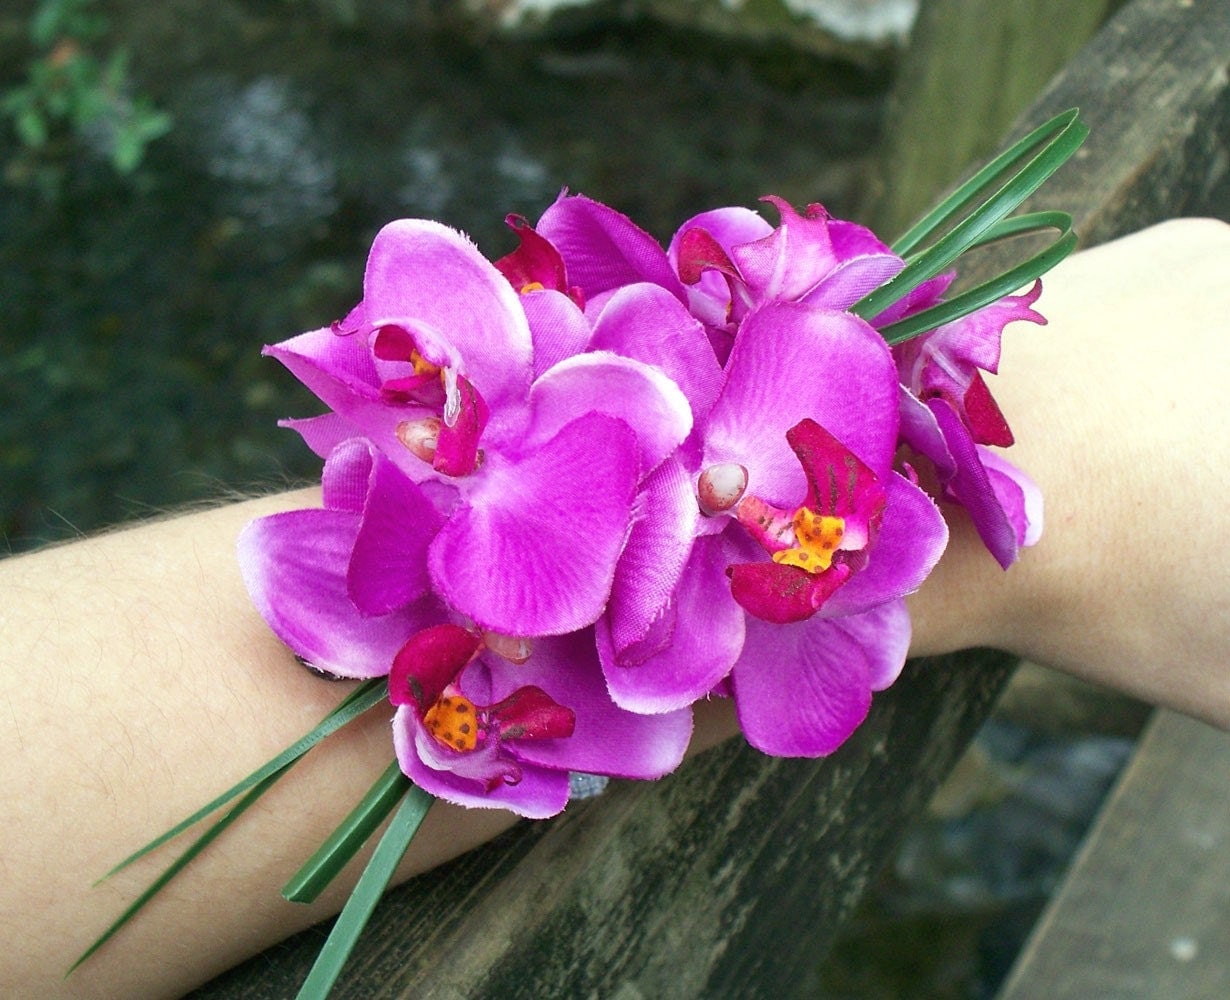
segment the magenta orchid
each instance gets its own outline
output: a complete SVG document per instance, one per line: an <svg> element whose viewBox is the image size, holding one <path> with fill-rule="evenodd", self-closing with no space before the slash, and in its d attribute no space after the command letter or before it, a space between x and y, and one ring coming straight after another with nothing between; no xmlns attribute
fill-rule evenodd
<svg viewBox="0 0 1230 1000"><path fill-rule="evenodd" d="M1013 443L1012 432L981 374L998 372L1002 331L1007 324L1020 320L1042 324L1046 320L1032 308L1042 290L1039 281L1026 294L1007 297L968 316L893 348L903 388L901 440L934 466L942 496L966 508L984 544L1005 569L1015 561L1021 547L1036 543L1042 526L1041 493L1029 477L987 446L1007 447Z"/></svg>
<svg viewBox="0 0 1230 1000"><path fill-rule="evenodd" d="M359 437L340 442L328 459L322 479L323 508L292 511L255 520L242 533L239 544L240 566L255 604L277 635L310 666L332 676L354 678L389 676L390 700L398 707L393 726L394 746L404 772L431 794L458 804L499 806L531 818L559 813L568 800L568 772L574 770L644 779L658 777L678 766L691 732L690 712L644 717L616 707L606 692L589 632L561 638L511 637L463 624L432 594L425 564L426 547L441 519L423 488L403 475L386 456ZM453 724L466 711L474 718Z"/></svg>
<svg viewBox="0 0 1230 1000"><path fill-rule="evenodd" d="M395 658L389 680L391 701L398 707L394 720L394 744L401 769L424 790L461 805L508 808L530 818L557 814L568 803L570 770L642 779L660 777L677 767L691 734L690 713L683 711L661 716L637 715L615 708L606 692L589 631L535 641L533 653L517 665L490 651L481 636L456 624L442 624L413 635Z"/></svg>
<svg viewBox="0 0 1230 1000"><path fill-rule="evenodd" d="M685 397L669 379L653 366L599 352L570 356L535 376L531 332L520 298L507 279L461 235L431 222L407 220L384 227L369 255L362 302L339 326L306 333L269 349L332 409L323 426L307 424L304 437L322 452L343 436L363 436L413 481L432 485L444 518L429 546L427 565L433 588L449 605L489 629L514 634L561 634L589 625L601 613L632 516L632 502L638 482L678 446L691 431L692 416Z"/></svg>
<svg viewBox="0 0 1230 1000"><path fill-rule="evenodd" d="M641 493L647 516L634 526L619 566L607 613L598 624L599 652L615 702L636 711L664 711L688 704L729 682L745 734L753 745L780 756L831 753L865 717L873 689L888 684L903 664L910 630L901 597L917 588L943 551L947 532L936 507L914 483L892 471L897 431L897 382L893 360L885 343L869 325L849 314L798 304L768 304L751 311L740 326L714 402L698 419L698 437L650 480ZM765 723L784 699L798 706L808 725L785 727ZM851 633L861 636L861 657L833 656ZM623 349L636 354L647 337L628 324ZM771 641L753 621L773 624L783 635ZM767 662L780 655L783 640L795 650L788 663ZM706 331L695 321L690 336L703 342Z"/></svg>
<svg viewBox="0 0 1230 1000"><path fill-rule="evenodd" d="M905 263L867 230L810 205L802 214L777 197L778 226L742 208L719 208L685 222L666 249L625 216L591 199L564 194L533 225L509 215L518 246L492 265L463 235L422 219L393 223L378 233L369 257L362 301L343 321L268 349L328 405L328 414L290 423L325 460L322 508L257 521L241 541L242 563L257 606L288 645L318 669L346 677L389 677L396 754L404 772L429 792L466 805L499 805L529 816L556 813L567 800L569 770L652 778L675 766L686 742L694 701L731 694L747 740L768 754L828 755L848 738L905 662L911 629L904 598L921 584L943 552L948 533L939 509L897 454L903 440L936 467L944 496L965 504L1001 562L1038 532L1036 491L986 445L1007 444L1009 431L980 374L996 370L1001 328L1012 319L1034 319L1034 293L1009 299L894 350L849 307L900 271ZM925 282L875 321L889 322L940 301L951 275Z"/></svg>

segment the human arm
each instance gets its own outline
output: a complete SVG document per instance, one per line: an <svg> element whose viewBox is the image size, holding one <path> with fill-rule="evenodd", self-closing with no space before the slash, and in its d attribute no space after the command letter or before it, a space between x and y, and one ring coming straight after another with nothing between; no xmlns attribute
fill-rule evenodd
<svg viewBox="0 0 1230 1000"><path fill-rule="evenodd" d="M1043 539L1005 573L986 556L965 517L949 509L953 538L939 568L910 602L915 624L914 653L938 652L978 645L997 647L1228 727L1230 721L1230 516L1223 502L1230 454L1230 408L1224 399L1230 376L1230 226L1209 219L1170 222L1076 255L1044 278L1040 310L1050 319L1046 327L1019 325L1006 330L1001 373L990 385L1014 430L1017 443L1005 454L1038 481L1046 503Z"/></svg>

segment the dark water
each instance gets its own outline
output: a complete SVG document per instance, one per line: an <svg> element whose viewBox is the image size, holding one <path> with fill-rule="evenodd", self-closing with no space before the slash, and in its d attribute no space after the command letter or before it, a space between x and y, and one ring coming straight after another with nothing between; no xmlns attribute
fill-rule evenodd
<svg viewBox="0 0 1230 1000"><path fill-rule="evenodd" d="M305 3L173 4L111 11L109 42L130 48L135 85L175 116L172 133L152 145L139 172L122 180L108 168L102 135L66 143L32 169L9 132L0 144L9 156L0 206L0 546L9 551L224 491L316 472L315 461L276 418L308 412L313 404L259 350L261 345L331 321L358 299L366 246L380 224L399 216L431 216L469 232L491 257L514 245L502 220L510 210L535 218L565 185L613 204L663 239L692 211L775 193L848 212L858 197L867 156L872 155L885 79L803 56L756 51L627 24L606 25L530 44L482 42L400 21L343 26ZM24 62L20 48L0 63L12 75Z"/></svg>

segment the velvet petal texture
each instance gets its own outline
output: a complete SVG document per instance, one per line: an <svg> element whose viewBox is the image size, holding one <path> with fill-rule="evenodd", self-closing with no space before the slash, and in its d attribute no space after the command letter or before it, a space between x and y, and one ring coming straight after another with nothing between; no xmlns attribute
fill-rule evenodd
<svg viewBox="0 0 1230 1000"><path fill-rule="evenodd" d="M597 627L598 650L611 695L617 704L637 712L664 712L684 707L707 695L729 672L744 645L745 614L732 597L724 570L732 558L725 539L714 534L697 540L664 614L670 614L669 640L647 656L627 657L620 663L619 652L613 643L610 618L600 621Z"/></svg>
<svg viewBox="0 0 1230 1000"><path fill-rule="evenodd" d="M412 707L403 705L396 710L393 721L393 740L395 752L402 771L417 785L430 794L445 801L472 808L504 808L525 818L548 818L562 811L569 798L568 772L533 765L523 766L508 752L502 761L497 757L502 746L493 740L485 749L473 752L482 755L481 759L463 761L464 754L451 753L438 745ZM458 768L476 774L487 774L499 769L513 781L498 780L490 786L479 777L457 772Z"/></svg>
<svg viewBox="0 0 1230 1000"><path fill-rule="evenodd" d="M432 221L407 219L387 224L376 236L368 258L364 281L364 305L371 327L390 325L406 329L415 339L423 356L438 367L455 367L476 386L493 409L522 397L531 379L531 335L516 292L502 274L482 256L466 236Z"/></svg>
<svg viewBox="0 0 1230 1000"><path fill-rule="evenodd" d="M785 437L787 429L808 418L821 425L877 474L887 472L895 449L898 405L896 376L887 347L872 327L850 314L828 312L793 303L764 306L747 317L728 360L726 382L709 419L705 434L704 466L730 462L744 465L749 471L749 491L769 502L781 505L800 503L806 490L803 472Z"/></svg>
<svg viewBox="0 0 1230 1000"><path fill-rule="evenodd" d="M587 301L626 285L646 281L660 285L683 302L687 297L662 247L647 233L626 216L601 203L580 195L571 196L564 193L543 214L536 227L537 232L551 242L561 254L566 264L569 281L581 288Z"/></svg>
<svg viewBox="0 0 1230 1000"><path fill-rule="evenodd" d="M591 344L592 349L611 352L655 366L674 382L684 394L698 423L709 413L721 388L722 372L703 327L674 296L660 287L644 282L620 289L608 299L595 320Z"/></svg>
<svg viewBox="0 0 1230 1000"><path fill-rule="evenodd" d="M623 421L593 412L566 425L550 441L487 475L443 527L430 547L429 566L435 589L447 602L485 628L510 635L556 635L589 625L602 613L631 519L631 505L640 473L635 436Z"/></svg>
<svg viewBox="0 0 1230 1000"><path fill-rule="evenodd" d="M360 515L346 511L307 509L272 515L251 522L241 533L238 543L239 567L255 606L277 636L297 655L320 670L342 677L367 678L387 675L397 651L408 637L440 613L429 598L380 616L364 615L351 603L347 581L347 566L359 529Z"/></svg>
<svg viewBox="0 0 1230 1000"><path fill-rule="evenodd" d="M870 708L873 691L885 687L897 676L905 660L910 636L909 619L902 601L895 601L861 615L834 620L812 619L790 625L770 625L750 618L743 653L731 674L739 722L750 744L767 753L787 757L812 757L830 754L844 742L864 720Z"/></svg>
<svg viewBox="0 0 1230 1000"><path fill-rule="evenodd" d="M371 480L364 505L360 527L352 552L347 574L349 595L359 611L372 615L386 614L424 595L431 587L426 565L428 548L444 521L442 514L434 507L421 488L407 478L383 455L377 452L372 456Z"/></svg>
<svg viewBox="0 0 1230 1000"><path fill-rule="evenodd" d="M674 593L690 554L699 516L690 476L685 468L672 456L644 481L637 500L638 511L617 565L605 621L615 659L622 665L639 663L669 642L675 626Z"/></svg>
<svg viewBox="0 0 1230 1000"><path fill-rule="evenodd" d="M650 779L660 777L678 767L690 739L692 728L691 712L684 706L677 711L648 715L635 713L616 706L607 691L595 650L593 633L587 630L560 637L537 640L532 657L514 671L493 677L493 694L498 697L506 696L505 684L534 684L574 711L577 725L570 739L526 742L517 750L523 760L538 764L626 778Z"/></svg>
<svg viewBox="0 0 1230 1000"><path fill-rule="evenodd" d="M633 359L603 351L577 355L560 362L535 381L530 394L531 423L526 432L525 447L532 448L555 435L568 423L585 413L601 413L618 419L635 431L641 471L645 473L652 471L684 441L692 429L692 411L680 388L658 368ZM582 474L584 467L579 465L575 473Z"/></svg>
<svg viewBox="0 0 1230 1000"><path fill-rule="evenodd" d="M639 779L659 778L679 765L691 734L691 713L686 710L651 716L634 714L615 707L606 692L594 650L592 633L585 631L561 637L536 640L533 655L517 666L486 652L460 670L454 682L458 692L473 701L488 724L487 737L474 751L455 751L438 743L424 724L421 713L412 703L399 706L393 724L395 749L403 771L421 787L444 800L467 806L507 808L525 817L542 818L560 812L568 800L568 771L575 770ZM536 701L558 704L575 717L569 736L540 738L519 733L520 726L509 727L506 739L492 713L532 692Z"/></svg>
<svg viewBox="0 0 1230 1000"><path fill-rule="evenodd" d="M916 591L932 570L945 550L948 538L947 525L935 504L925 492L899 474L891 473L884 481L887 499L879 527L868 553L866 563L820 608L819 617L828 618L859 614Z"/></svg>

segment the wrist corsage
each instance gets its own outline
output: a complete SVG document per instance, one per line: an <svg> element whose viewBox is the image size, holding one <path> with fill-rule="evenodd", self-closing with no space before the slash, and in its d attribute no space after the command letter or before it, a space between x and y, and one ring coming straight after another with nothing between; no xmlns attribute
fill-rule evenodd
<svg viewBox="0 0 1230 1000"><path fill-rule="evenodd" d="M255 606L279 638L314 672L359 682L318 728L117 867L116 871L211 816L219 816L78 961L84 961L310 748L363 713L382 710L391 721L390 768L283 892L292 900L311 901L385 820L393 816L300 995L325 996L433 798L541 819L561 812L574 792L612 778L657 779L679 766L691 734L691 705L704 698L731 698L747 742L769 755L815 757L834 752L866 718L874 693L893 683L907 658L911 628L904 597L920 586L944 551L948 531L936 500L963 505L993 557L1006 569L1041 533L1041 497L1028 476L990 448L1012 444L1011 432L982 375L997 370L1002 330L1014 320L1038 322L1039 276L1074 248L1070 217L1058 212L1011 214L1081 143L1086 131L1072 111L1044 125L994 160L891 247L856 223L766 197L776 224L746 207L714 208L683 223L665 248L616 209L565 192L535 223L509 216L517 248L492 262L465 236L433 220L396 220L378 232L367 260L362 299L342 320L267 348L325 404L321 415L287 422L322 459L321 506L259 518L241 534L238 561ZM991 241L1046 230L1059 232L1043 249L989 282L954 292L959 257Z"/></svg>

